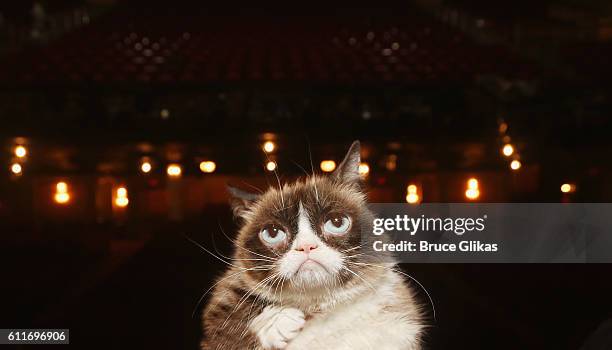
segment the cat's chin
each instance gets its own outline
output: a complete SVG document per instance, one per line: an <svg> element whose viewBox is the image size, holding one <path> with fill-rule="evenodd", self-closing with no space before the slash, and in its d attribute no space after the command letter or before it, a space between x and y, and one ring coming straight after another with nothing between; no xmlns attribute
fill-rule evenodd
<svg viewBox="0 0 612 350"><path fill-rule="evenodd" d="M322 264L312 259L308 259L300 266L292 278L292 280L294 283L303 287L314 287L326 284L333 279L333 277Z"/></svg>
<svg viewBox="0 0 612 350"><path fill-rule="evenodd" d="M297 273L312 271L315 271L323 269L326 273L326 269L322 264L317 261L313 259L307 259L302 263L298 269Z"/></svg>

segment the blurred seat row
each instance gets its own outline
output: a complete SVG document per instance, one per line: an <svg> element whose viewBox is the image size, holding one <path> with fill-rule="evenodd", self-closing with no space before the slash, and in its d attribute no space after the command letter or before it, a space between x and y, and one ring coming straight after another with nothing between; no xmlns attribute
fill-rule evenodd
<svg viewBox="0 0 612 350"><path fill-rule="evenodd" d="M125 8L123 12L110 14L89 25L75 31L44 47L34 48L8 58L0 69L0 81L7 83L67 83L100 82L218 83L240 81L288 81L322 83L364 83L391 82L412 84L435 83L459 83L469 81L479 74L495 74L510 78L528 78L531 74L530 67L499 47L476 45L461 34L441 24L418 15L409 13L398 16L372 19L358 16L335 18L310 18L306 16L286 18L236 16L232 17L197 15L188 17L156 14L141 15Z"/></svg>

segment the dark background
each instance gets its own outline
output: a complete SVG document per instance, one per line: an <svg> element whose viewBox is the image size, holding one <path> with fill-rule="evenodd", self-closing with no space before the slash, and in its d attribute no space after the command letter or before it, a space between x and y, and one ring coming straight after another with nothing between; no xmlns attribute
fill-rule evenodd
<svg viewBox="0 0 612 350"><path fill-rule="evenodd" d="M0 4L0 204L0 272L2 276L0 328L70 328L72 349L196 349L201 336L198 300L225 266L188 240L187 236L213 251L228 255L236 228L227 205L226 182L265 189L277 180L264 164L275 161L282 182L317 170L322 159L339 161L353 139L363 141L362 157L371 170L364 178L372 202L405 202L407 184L417 184L422 202L465 202L466 180L474 176L480 182L480 202L609 202L612 197L611 144L612 8L607 1L427 1L251 4L129 0L61 0L53 1L5 1ZM411 264L401 266L428 289L438 311L425 340L426 349L581 349L588 335L612 315L610 265L516 264L482 265ZM71 198L64 206L52 201L58 181L67 182ZM112 203L118 185L128 188L130 205L121 209ZM170 163L182 166L182 177L174 180L165 173ZM214 173L201 173L198 164L211 159L218 165ZM275 141L276 149L267 155L260 149L264 141ZM513 144L516 153L505 158L500 151L505 143ZM27 157L17 158L13 151L20 145L27 148ZM145 159L154 169L146 175L139 168ZM574 185L570 194L559 191L563 183ZM521 161L521 169L510 170L511 160ZM20 174L10 172L14 163L22 167Z"/></svg>

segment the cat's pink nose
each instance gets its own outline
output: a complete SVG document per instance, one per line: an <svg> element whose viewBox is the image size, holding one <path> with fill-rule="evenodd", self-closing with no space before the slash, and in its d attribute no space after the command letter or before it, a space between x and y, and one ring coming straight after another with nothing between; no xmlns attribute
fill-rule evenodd
<svg viewBox="0 0 612 350"><path fill-rule="evenodd" d="M303 243L305 244L300 244L297 248L298 251L302 251L306 253L307 254L318 247L317 244L313 243Z"/></svg>

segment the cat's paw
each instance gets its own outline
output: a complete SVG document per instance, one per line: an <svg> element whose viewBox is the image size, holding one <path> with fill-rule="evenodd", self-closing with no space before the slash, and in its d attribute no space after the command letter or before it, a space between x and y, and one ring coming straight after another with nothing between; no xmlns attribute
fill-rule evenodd
<svg viewBox="0 0 612 350"><path fill-rule="evenodd" d="M267 306L258 316L254 318L250 325L250 329L256 334L261 344L264 349L284 349L292 339L299 334L300 330L304 327L305 321L305 317L303 312L295 308Z"/></svg>

